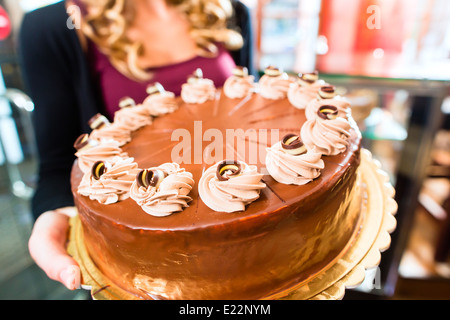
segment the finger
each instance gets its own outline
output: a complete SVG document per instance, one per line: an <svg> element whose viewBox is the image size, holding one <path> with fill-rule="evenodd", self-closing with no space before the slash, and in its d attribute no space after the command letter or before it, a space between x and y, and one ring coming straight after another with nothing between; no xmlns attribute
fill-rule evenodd
<svg viewBox="0 0 450 320"><path fill-rule="evenodd" d="M74 259L67 254L65 247L65 243L67 239L67 233L69 226L69 217L63 214L58 213L54 211L49 211L41 215L35 222L29 241L29 247L30 255L39 267L46 273L49 278L60 282L68 288L72 290L76 289L80 287L80 268Z"/></svg>

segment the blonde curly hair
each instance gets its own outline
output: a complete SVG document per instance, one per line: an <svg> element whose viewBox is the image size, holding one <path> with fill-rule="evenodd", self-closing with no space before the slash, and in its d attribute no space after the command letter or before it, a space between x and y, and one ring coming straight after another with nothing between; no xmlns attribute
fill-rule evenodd
<svg viewBox="0 0 450 320"><path fill-rule="evenodd" d="M141 43L136 43L129 40L126 35L127 26L133 18L133 12L132 1L122 0L81 0L87 11L81 25L81 31L87 38L91 39L110 60L113 65L123 74L138 81L145 81L151 79L151 74L140 67L137 63L139 56L143 54L143 47ZM186 16L190 24L190 34L197 45L200 55L207 56L213 56L217 54L217 48L215 43L223 43L227 49L234 50L239 49L243 44L242 36L235 30L229 29L227 23L232 14L232 7L231 0L166 0L167 4L175 7Z"/></svg>

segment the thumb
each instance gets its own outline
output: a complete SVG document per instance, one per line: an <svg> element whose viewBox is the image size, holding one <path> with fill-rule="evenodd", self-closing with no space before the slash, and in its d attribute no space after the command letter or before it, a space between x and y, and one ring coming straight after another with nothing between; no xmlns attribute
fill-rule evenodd
<svg viewBox="0 0 450 320"><path fill-rule="evenodd" d="M77 262L67 254L65 246L67 239L67 233L69 226L69 216L55 211L48 211L39 216L35 223L28 243L30 254L33 259L36 263L47 275L50 279L58 281L65 285L68 289L73 290L80 287L81 272Z"/></svg>

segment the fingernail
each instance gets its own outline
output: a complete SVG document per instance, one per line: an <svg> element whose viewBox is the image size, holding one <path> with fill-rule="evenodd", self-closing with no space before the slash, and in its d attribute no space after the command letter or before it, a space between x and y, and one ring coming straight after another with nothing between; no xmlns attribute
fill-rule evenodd
<svg viewBox="0 0 450 320"><path fill-rule="evenodd" d="M78 266L69 266L60 273L60 277L61 281L68 289L72 290L79 289L80 287L80 270Z"/></svg>

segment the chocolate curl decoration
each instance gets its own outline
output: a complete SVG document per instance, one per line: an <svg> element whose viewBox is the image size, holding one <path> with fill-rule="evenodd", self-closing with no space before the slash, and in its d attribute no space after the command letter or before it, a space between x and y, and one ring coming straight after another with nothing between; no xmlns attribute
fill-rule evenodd
<svg viewBox="0 0 450 320"><path fill-rule="evenodd" d="M248 76L248 70L246 67L238 66L237 66L233 69L232 74L235 76L240 77L244 77Z"/></svg>
<svg viewBox="0 0 450 320"><path fill-rule="evenodd" d="M130 97L123 97L119 102L119 108L123 108L132 107L136 105L135 100Z"/></svg>
<svg viewBox="0 0 450 320"><path fill-rule="evenodd" d="M102 175L109 169L111 168L111 166L108 162L104 161L98 161L94 163L91 170L91 174L94 179L99 180Z"/></svg>
<svg viewBox="0 0 450 320"><path fill-rule="evenodd" d="M200 79L203 79L203 74L202 69L198 68L188 77L188 82L192 83Z"/></svg>
<svg viewBox="0 0 450 320"><path fill-rule="evenodd" d="M158 188L163 179L167 176L166 175L163 170L157 170L159 169L154 170L144 169L139 172L136 177L136 181L138 185L145 188L152 187Z"/></svg>
<svg viewBox="0 0 450 320"><path fill-rule="evenodd" d="M156 82L153 84L149 85L146 89L147 94L150 95L161 93L165 92L165 90L161 83L157 82Z"/></svg>
<svg viewBox="0 0 450 320"><path fill-rule="evenodd" d="M88 122L88 124L93 130L98 129L106 125L110 125L110 123L108 119L103 115L99 113L98 113L92 117Z"/></svg>
<svg viewBox="0 0 450 320"><path fill-rule="evenodd" d="M268 66L264 71L265 75L267 75L273 77L280 76L282 73L282 71L278 68L274 66Z"/></svg>
<svg viewBox="0 0 450 320"><path fill-rule="evenodd" d="M318 110L317 113L319 117L325 120L332 120L337 118L338 116L338 111L337 107L330 105L323 105L325 106L321 106Z"/></svg>
<svg viewBox="0 0 450 320"><path fill-rule="evenodd" d="M318 80L318 73L319 72L315 71L310 73L305 73L301 75L301 78L306 81L314 82Z"/></svg>
<svg viewBox="0 0 450 320"><path fill-rule="evenodd" d="M303 143L298 135L294 134L288 134L283 137L281 144L283 149L286 153L288 153L294 155L300 155L306 152L306 147Z"/></svg>
<svg viewBox="0 0 450 320"><path fill-rule="evenodd" d="M299 73L298 76L297 80L300 85L310 85L317 81L319 79L317 70L313 72L309 73Z"/></svg>
<svg viewBox="0 0 450 320"><path fill-rule="evenodd" d="M88 134L86 132L85 134L81 134L76 140L74 143L74 148L78 151L91 146L95 146L97 144L95 140L90 139Z"/></svg>
<svg viewBox="0 0 450 320"><path fill-rule="evenodd" d="M226 181L230 179L231 177L239 175L241 172L241 165L238 161L232 160L224 160L217 165L216 176L220 181Z"/></svg>
<svg viewBox="0 0 450 320"><path fill-rule="evenodd" d="M324 99L330 99L334 98L335 94L335 87L333 86L322 86L319 91L318 94L319 98Z"/></svg>

